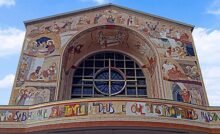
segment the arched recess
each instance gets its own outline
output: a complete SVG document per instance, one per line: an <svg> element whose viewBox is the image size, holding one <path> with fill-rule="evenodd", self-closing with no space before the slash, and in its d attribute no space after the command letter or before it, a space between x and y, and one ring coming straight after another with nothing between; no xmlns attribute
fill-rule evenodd
<svg viewBox="0 0 220 134"><path fill-rule="evenodd" d="M178 84L174 84L173 87L172 96L173 94L173 100L180 102L183 102L183 99L181 95L181 90L182 92L181 88Z"/></svg>
<svg viewBox="0 0 220 134"><path fill-rule="evenodd" d="M72 81L72 77L74 70L79 64L81 61L90 55L98 52L107 51L112 51L119 52L128 56L135 60L140 65L145 76L148 84L148 98L163 98L159 94L159 92L163 92L160 80L161 80L161 76L160 67L159 57L156 49L149 39L139 32L133 29L126 27L115 25L101 25L99 26L92 27L80 32L71 39L67 44L64 49L62 53L61 59L60 74L60 79L58 95L58 100L70 99Z"/></svg>

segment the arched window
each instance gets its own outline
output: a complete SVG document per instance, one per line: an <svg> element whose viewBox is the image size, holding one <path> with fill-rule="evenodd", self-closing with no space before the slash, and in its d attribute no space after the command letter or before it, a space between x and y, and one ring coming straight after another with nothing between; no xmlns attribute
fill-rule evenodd
<svg viewBox="0 0 220 134"><path fill-rule="evenodd" d="M141 68L139 66L134 60L127 56L123 54L116 52L100 52L88 57L82 61L76 69L73 76L72 87L72 93L71 98L75 98L96 97L112 96L141 97L147 97L147 89L146 80Z"/></svg>
<svg viewBox="0 0 220 134"><path fill-rule="evenodd" d="M181 89L178 85L174 85L173 92L172 91L173 96L173 100L180 102L184 102L183 101L181 94Z"/></svg>

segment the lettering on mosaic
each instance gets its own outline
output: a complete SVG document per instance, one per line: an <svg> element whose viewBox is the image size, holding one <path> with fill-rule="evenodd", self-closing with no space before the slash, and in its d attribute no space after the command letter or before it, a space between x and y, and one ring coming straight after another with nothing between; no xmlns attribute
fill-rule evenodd
<svg viewBox="0 0 220 134"><path fill-rule="evenodd" d="M208 122L220 122L220 111L211 111L211 112L190 107L182 106L167 104L162 104L146 102L124 102L112 101L110 102L92 102L74 103L60 104L53 106L40 107L35 109L25 110L19 109L21 110L0 110L0 122L21 122L28 121L34 122L40 120L48 120L52 118L74 117L81 116L87 116L92 115L91 118L102 117L102 115L119 115L118 118L120 118L120 115L125 116L135 116L139 118L151 117L160 119L164 117L169 118L174 118L179 120L184 119L203 123Z"/></svg>

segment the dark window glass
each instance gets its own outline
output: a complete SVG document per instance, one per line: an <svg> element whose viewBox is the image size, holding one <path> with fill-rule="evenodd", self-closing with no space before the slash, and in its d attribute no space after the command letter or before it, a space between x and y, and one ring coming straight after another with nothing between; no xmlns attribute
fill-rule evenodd
<svg viewBox="0 0 220 134"><path fill-rule="evenodd" d="M104 61L95 61L95 67L104 67Z"/></svg>
<svg viewBox="0 0 220 134"><path fill-rule="evenodd" d="M93 76L93 69L85 69L84 72L85 70L84 75L89 76Z"/></svg>
<svg viewBox="0 0 220 134"><path fill-rule="evenodd" d="M122 61L116 61L115 64L116 62L116 67L119 68L124 68L124 62Z"/></svg>
<svg viewBox="0 0 220 134"><path fill-rule="evenodd" d="M144 74L138 64L133 60L129 57L117 52L103 52L90 56L79 64L74 73L72 83L72 98L93 97L103 97L108 95L101 93L106 91L106 93L111 92L112 96L118 96L116 95L131 97L147 97L147 91L146 80ZM98 75L102 68L107 71L102 71L101 75ZM112 68L110 75L109 73L109 67ZM98 91L97 88L104 90L102 92ZM103 79L104 81L98 81ZM124 90L118 90L122 88ZM99 79L97 82L96 79ZM109 82L109 78L111 78L110 80ZM116 71L113 70L116 69ZM110 89L109 87L110 84Z"/></svg>
<svg viewBox="0 0 220 134"><path fill-rule="evenodd" d="M125 91L127 90L123 90L120 94L121 95L125 95Z"/></svg>
<svg viewBox="0 0 220 134"><path fill-rule="evenodd" d="M123 72L125 75L125 69L120 69L122 73Z"/></svg>
<svg viewBox="0 0 220 134"><path fill-rule="evenodd" d="M99 69L95 69L95 73L98 73L96 72L100 70Z"/></svg>
<svg viewBox="0 0 220 134"><path fill-rule="evenodd" d="M109 67L109 60L105 60L105 67Z"/></svg>
<svg viewBox="0 0 220 134"><path fill-rule="evenodd" d="M75 86L74 85L72 92L73 90L72 94L81 95L81 87Z"/></svg>
<svg viewBox="0 0 220 134"><path fill-rule="evenodd" d="M91 79L86 80L85 78L83 82L85 86L86 85L92 85L93 84L93 80L92 82Z"/></svg>
<svg viewBox="0 0 220 134"><path fill-rule="evenodd" d="M134 68L134 62L132 61L126 61L126 68Z"/></svg>
<svg viewBox="0 0 220 134"><path fill-rule="evenodd" d="M83 61L79 66L79 67L83 67L84 65Z"/></svg>
<svg viewBox="0 0 220 134"><path fill-rule="evenodd" d="M147 94L146 91L146 87L143 88L142 86L141 88L139 87L137 91L138 91L138 95L146 95Z"/></svg>
<svg viewBox="0 0 220 134"><path fill-rule="evenodd" d="M111 67L115 67L115 61L113 60L111 60Z"/></svg>
<svg viewBox="0 0 220 134"><path fill-rule="evenodd" d="M104 55L105 57L104 53L99 54L95 55L95 59L104 59Z"/></svg>
<svg viewBox="0 0 220 134"><path fill-rule="evenodd" d="M126 56L125 55L125 60L130 60L130 58Z"/></svg>
<svg viewBox="0 0 220 134"><path fill-rule="evenodd" d="M93 63L94 65L93 61L94 60L87 60L85 63L85 67L93 67L94 66Z"/></svg>
<svg viewBox="0 0 220 134"><path fill-rule="evenodd" d="M75 77L73 80L73 84L82 84L82 77Z"/></svg>
<svg viewBox="0 0 220 134"><path fill-rule="evenodd" d="M75 71L75 75L79 75L79 76L83 75L83 69L78 69Z"/></svg>
<svg viewBox="0 0 220 134"><path fill-rule="evenodd" d="M114 53L110 53L109 52L105 53L105 59L114 59Z"/></svg>
<svg viewBox="0 0 220 134"><path fill-rule="evenodd" d="M83 89L83 95L92 95L93 93L93 87L91 86L85 86Z"/></svg>
<svg viewBox="0 0 220 134"><path fill-rule="evenodd" d="M138 78L137 80L137 84L140 85L146 85L145 79L143 78Z"/></svg>
<svg viewBox="0 0 220 134"><path fill-rule="evenodd" d="M134 87L127 87L127 95L136 95L136 88Z"/></svg>
<svg viewBox="0 0 220 134"><path fill-rule="evenodd" d="M177 101L182 102L183 102L182 96L181 96L179 92L177 95Z"/></svg>
<svg viewBox="0 0 220 134"><path fill-rule="evenodd" d="M129 76L135 76L134 70L132 69L127 69L126 71L126 75Z"/></svg>
<svg viewBox="0 0 220 134"><path fill-rule="evenodd" d="M115 59L118 60L124 60L124 56L120 54L115 54Z"/></svg>
<svg viewBox="0 0 220 134"><path fill-rule="evenodd" d="M137 83L134 81L127 81L127 85L129 86L134 85Z"/></svg>
<svg viewBox="0 0 220 134"><path fill-rule="evenodd" d="M136 70L136 75L139 76L144 76L143 72L141 71L143 70Z"/></svg>

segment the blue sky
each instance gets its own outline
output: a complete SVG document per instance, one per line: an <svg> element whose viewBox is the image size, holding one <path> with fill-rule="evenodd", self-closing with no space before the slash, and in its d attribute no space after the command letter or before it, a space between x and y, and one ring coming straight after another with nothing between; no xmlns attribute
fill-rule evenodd
<svg viewBox="0 0 220 134"><path fill-rule="evenodd" d="M171 0L167 1L163 0L61 0L0 0L0 59L1 63L0 70L0 105L7 105L10 97L11 89L13 84L21 49L23 43L25 32L23 21L42 17L89 7L107 3L111 3L157 15L176 20L195 25L195 28L193 32L194 39L201 66L210 105L215 106L220 106L220 35L220 0Z"/></svg>

